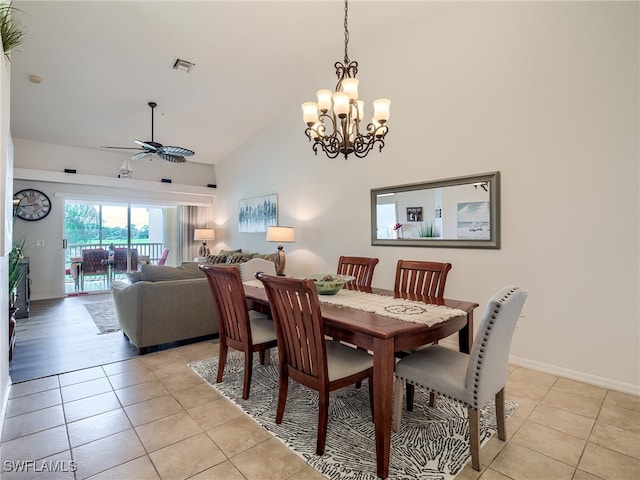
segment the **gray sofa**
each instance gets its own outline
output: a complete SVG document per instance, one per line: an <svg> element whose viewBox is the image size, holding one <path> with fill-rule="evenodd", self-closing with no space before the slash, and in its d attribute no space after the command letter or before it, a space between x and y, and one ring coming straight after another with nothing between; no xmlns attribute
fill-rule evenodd
<svg viewBox="0 0 640 480"><path fill-rule="evenodd" d="M196 263L190 263L177 267L150 265L142 265L142 271L131 275L130 282L120 281L113 281L110 288L115 304L118 320L123 332L133 344L137 346L141 354L147 353L149 347L218 333L219 329L216 310L207 280Z"/></svg>
<svg viewBox="0 0 640 480"><path fill-rule="evenodd" d="M141 271L128 274L129 281L112 281L110 288L115 305L118 320L124 334L139 350L140 354L146 354L150 347L172 342L220 333L216 309L206 277L195 262L187 262L178 267L151 265L143 265ZM222 263L239 266L242 272L242 264L254 257L273 261L273 256L257 254L246 254L241 258L235 250L232 256L218 254L207 259L204 263Z"/></svg>

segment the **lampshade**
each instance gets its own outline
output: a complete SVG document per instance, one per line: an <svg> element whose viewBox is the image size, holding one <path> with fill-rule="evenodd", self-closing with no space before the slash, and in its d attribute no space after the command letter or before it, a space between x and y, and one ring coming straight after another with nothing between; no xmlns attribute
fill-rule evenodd
<svg viewBox="0 0 640 480"><path fill-rule="evenodd" d="M293 227L275 226L268 226L267 231L266 240L270 242L280 242L291 243L295 242L295 230Z"/></svg>
<svg viewBox="0 0 640 480"><path fill-rule="evenodd" d="M214 240L215 238L215 234L214 229L195 229L194 232L194 240Z"/></svg>

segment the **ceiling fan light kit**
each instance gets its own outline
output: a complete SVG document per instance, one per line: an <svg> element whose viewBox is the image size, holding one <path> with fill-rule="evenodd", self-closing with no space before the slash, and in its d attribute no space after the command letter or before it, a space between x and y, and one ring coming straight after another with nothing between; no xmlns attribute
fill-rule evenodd
<svg viewBox="0 0 640 480"><path fill-rule="evenodd" d="M192 156L195 152L186 148L175 146L166 146L154 141L154 110L157 106L157 102L149 102L148 104L151 109L151 140L145 142L138 140L133 141L141 147L120 147L102 146L102 148L129 150L140 150L140 152L132 156L130 160L138 160L154 154L167 161L174 163L182 163L186 162L185 156ZM123 164L126 170L132 171L131 167L128 162ZM122 173L123 167L121 167L121 178L131 178L126 176L122 177Z"/></svg>

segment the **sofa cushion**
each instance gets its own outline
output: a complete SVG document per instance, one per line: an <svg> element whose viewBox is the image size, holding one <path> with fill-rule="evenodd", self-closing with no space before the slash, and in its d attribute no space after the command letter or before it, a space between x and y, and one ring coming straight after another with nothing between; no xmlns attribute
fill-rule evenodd
<svg viewBox="0 0 640 480"><path fill-rule="evenodd" d="M268 260L274 262L275 262L276 253L264 254L256 253L254 254L253 254L252 258L258 258Z"/></svg>
<svg viewBox="0 0 640 480"><path fill-rule="evenodd" d="M198 269L198 263L192 262L187 262L178 267L154 265L142 265L141 280L144 281L156 282L161 281L168 281L188 279L201 278L205 277L205 273Z"/></svg>
<svg viewBox="0 0 640 480"><path fill-rule="evenodd" d="M129 283L132 284L137 283L137 282L142 280L142 272L138 271L134 271L136 272L124 273L127 278Z"/></svg>
<svg viewBox="0 0 640 480"><path fill-rule="evenodd" d="M220 250L218 253L218 255L224 255L228 256L234 254L241 253L242 251L242 249L238 249L234 250Z"/></svg>

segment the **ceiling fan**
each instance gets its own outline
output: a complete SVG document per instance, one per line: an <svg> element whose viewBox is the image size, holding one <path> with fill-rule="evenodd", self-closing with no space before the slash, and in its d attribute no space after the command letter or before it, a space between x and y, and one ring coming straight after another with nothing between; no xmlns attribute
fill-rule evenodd
<svg viewBox="0 0 640 480"><path fill-rule="evenodd" d="M182 147L174 146L166 146L154 141L154 110L158 104L154 102L147 103L151 109L151 141L144 142L137 139L133 141L141 147L123 147L101 146L103 148L130 150L140 150L140 152L135 154L130 159L137 160L154 154L167 161L175 163L182 163L186 162L185 156L190 156L194 155L194 151Z"/></svg>

